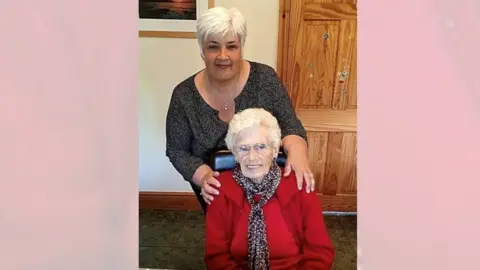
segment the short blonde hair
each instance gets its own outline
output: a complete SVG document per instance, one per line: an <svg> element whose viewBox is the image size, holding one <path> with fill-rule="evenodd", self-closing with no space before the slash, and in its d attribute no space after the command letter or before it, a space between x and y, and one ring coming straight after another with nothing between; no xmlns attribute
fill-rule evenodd
<svg viewBox="0 0 480 270"><path fill-rule="evenodd" d="M203 53L204 44L210 36L222 38L228 34L231 33L239 36L242 48L244 46L247 34L247 27L245 19L237 8L233 8L227 9L227 8L218 6L207 10L201 14L197 20L196 26L197 32L197 39Z"/></svg>
<svg viewBox="0 0 480 270"><path fill-rule="evenodd" d="M235 153L233 148L235 147L236 142L238 134L245 130L249 128L262 126L266 128L268 132L268 140L272 147L274 147L277 156L280 147L281 141L281 130L278 123L277 119L269 112L261 108L249 108L238 113L234 115L233 119L230 121L227 134L225 140L228 149L233 153Z"/></svg>

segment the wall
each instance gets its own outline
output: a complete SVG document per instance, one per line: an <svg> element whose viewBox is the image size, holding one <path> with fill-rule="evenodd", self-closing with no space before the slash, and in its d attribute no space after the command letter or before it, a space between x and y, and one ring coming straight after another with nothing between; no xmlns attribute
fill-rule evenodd
<svg viewBox="0 0 480 270"><path fill-rule="evenodd" d="M175 85L194 73L203 68L203 63L200 57L198 44L196 39L141 38L139 38L139 88L140 94L139 103L139 191L191 191L191 188L175 170L165 155L165 120L171 94ZM279 0L215 0L215 6L236 7L246 16L248 33L244 54L245 59L261 62L276 68L276 59L278 28L278 22Z"/></svg>

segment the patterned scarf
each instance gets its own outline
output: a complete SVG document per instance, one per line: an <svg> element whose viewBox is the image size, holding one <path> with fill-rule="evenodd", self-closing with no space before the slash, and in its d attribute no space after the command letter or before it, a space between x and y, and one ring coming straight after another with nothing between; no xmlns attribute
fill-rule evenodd
<svg viewBox="0 0 480 270"><path fill-rule="evenodd" d="M270 270L268 243L266 233L266 227L262 208L274 194L280 182L281 176L281 170L275 161L273 161L269 171L262 181L258 184L251 181L242 174L239 164L233 169L233 176L237 183L241 186L245 193L248 201L252 207L248 221L248 265L251 270ZM253 198L255 194L261 194L261 199L256 203Z"/></svg>

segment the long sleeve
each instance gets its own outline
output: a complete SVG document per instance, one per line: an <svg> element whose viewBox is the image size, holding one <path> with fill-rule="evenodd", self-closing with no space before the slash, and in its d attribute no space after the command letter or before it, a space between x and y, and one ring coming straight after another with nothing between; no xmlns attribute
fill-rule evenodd
<svg viewBox="0 0 480 270"><path fill-rule="evenodd" d="M335 250L327 231L323 218L322 209L316 193L307 194L306 192L302 192L302 211L304 230L303 258L302 258L304 269L312 269L331 270L335 256Z"/></svg>
<svg viewBox="0 0 480 270"><path fill-rule="evenodd" d="M186 115L185 109L180 102L181 96L179 91L173 90L169 108L167 113L166 124L166 154L176 170L188 181L192 181L192 178L197 168L203 164L202 158L191 155L191 142L193 138L193 133Z"/></svg>
<svg viewBox="0 0 480 270"><path fill-rule="evenodd" d="M285 88L280 79L273 68L269 67L268 72L267 71L266 76L270 77L267 84L265 88L268 96L264 97L269 99L269 110L271 110L278 121L282 131L282 138L289 135L296 135L302 137L307 142L306 131L301 122L297 116L293 107L292 102Z"/></svg>
<svg viewBox="0 0 480 270"><path fill-rule="evenodd" d="M237 263L232 257L230 253L230 248L228 238L228 230L230 229L226 224L228 222L222 214L227 212L226 207L226 201L225 197L222 193L210 204L206 213L205 228L205 251L204 260L208 270L214 270L219 269L236 270L240 268Z"/></svg>

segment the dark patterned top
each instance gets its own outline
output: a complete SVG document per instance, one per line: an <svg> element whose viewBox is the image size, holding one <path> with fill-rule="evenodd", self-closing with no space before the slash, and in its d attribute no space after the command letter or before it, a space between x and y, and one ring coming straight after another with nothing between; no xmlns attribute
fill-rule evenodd
<svg viewBox="0 0 480 270"><path fill-rule="evenodd" d="M209 106L200 95L194 83L195 73L176 86L172 94L166 120L166 154L177 171L183 176L185 180L191 182L194 173L199 166L209 163L209 157L212 150L221 148L226 149L225 138L229 125L218 117L218 111ZM235 99L235 111L239 112L248 108L262 108L272 113L278 120L282 133L282 138L288 135L297 135L303 137L306 141L306 132L300 121L295 114L291 101L286 91L274 69L264 64L249 61L250 65L250 73L244 88Z"/></svg>

